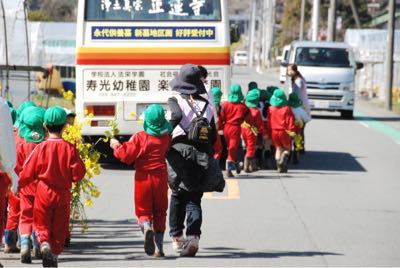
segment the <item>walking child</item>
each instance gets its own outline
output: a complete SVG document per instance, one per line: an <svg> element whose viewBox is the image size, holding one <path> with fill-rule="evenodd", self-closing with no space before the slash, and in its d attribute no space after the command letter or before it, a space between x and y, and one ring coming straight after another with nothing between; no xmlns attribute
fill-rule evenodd
<svg viewBox="0 0 400 268"><path fill-rule="evenodd" d="M245 103L249 110L249 112L241 126L242 127L241 131L242 137L245 143L246 149L246 153L244 163L244 172L249 173L257 170L257 166L255 156L256 152L257 140L258 135L260 134L264 137L266 136L260 111L258 107L260 95L260 91L254 89L247 93Z"/></svg>
<svg viewBox="0 0 400 268"><path fill-rule="evenodd" d="M116 139L112 139L110 144L114 151L114 155L123 162L129 165L135 164L135 212L144 235L144 247L146 254L158 257L164 257L163 246L163 239L166 226L166 218L168 206L168 176L165 155L171 144L171 137L172 127L165 117L164 109L159 104L152 104L144 111L144 130L133 135L129 141L121 144Z"/></svg>
<svg viewBox="0 0 400 268"><path fill-rule="evenodd" d="M220 122L223 127L224 135L228 148L228 155L226 163L226 173L227 177L234 177L232 172L235 168L238 174L241 170L237 155L241 140L241 125L249 112L248 108L242 102L244 98L240 85L234 83L231 87L230 93L228 97L228 101L223 103L221 109Z"/></svg>
<svg viewBox="0 0 400 268"><path fill-rule="evenodd" d="M220 104L221 98L223 93L219 87L215 87L211 89L213 97L214 103L214 116L217 129L218 133L223 133L222 127L219 120L220 115L221 111L221 102ZM216 139L216 143L214 145L214 158L218 160L220 160L223 152L222 142L221 138L222 139L221 135L218 134Z"/></svg>
<svg viewBox="0 0 400 268"><path fill-rule="evenodd" d="M277 164L277 168L279 173L286 173L287 169L286 165L290 153L293 134L296 129L294 116L289 106L285 93L280 89L276 89L270 101L271 107L270 105L268 113L269 123L269 129L271 133L272 143L276 148L275 157Z"/></svg>
<svg viewBox="0 0 400 268"><path fill-rule="evenodd" d="M43 119L45 110L42 108L32 106L25 109L21 116L21 126L19 130L19 134L22 138L16 148L17 154L17 162L15 170L18 176L21 172L24 164L26 160L38 144L44 140L45 134L45 130L43 126ZM33 229L33 210L36 191L37 182L36 180L19 188L20 206L19 228L21 240L21 263L31 263L31 253L32 242L33 240L33 246L34 254L38 258L40 249L34 233L32 233ZM31 242L31 236L32 234L32 240Z"/></svg>
<svg viewBox="0 0 400 268"><path fill-rule="evenodd" d="M63 108L56 106L47 109L44 115L44 126L48 133L48 139L37 146L28 158L20 175L20 186L21 188L32 183L33 181L37 181L37 186L34 204L34 219L33 223L38 237L44 267L58 267L58 255L62 253L69 223L70 215L71 184L82 180L86 172L84 163L83 163L75 146L63 140L61 136L66 124L66 113Z"/></svg>
<svg viewBox="0 0 400 268"><path fill-rule="evenodd" d="M304 129L306 123L308 123L311 119L311 118L304 109L303 104L297 93L294 93L294 92L289 94L289 105L295 117L296 133L296 138L294 141L294 151L292 154L292 159L293 163L297 163L298 161L298 154L303 148L303 137L302 133L304 133L303 129Z"/></svg>
<svg viewBox="0 0 400 268"><path fill-rule="evenodd" d="M20 202L19 193L9 192L8 199L8 211L6 227L4 234L5 245L4 252L7 253L18 253L20 250L17 244L18 240L18 231L20 215ZM16 147L20 144L23 140L19 133L19 128L23 127L22 119L22 115L25 109L29 107L35 107L35 104L29 101L21 103L16 112L16 116L14 128L14 135Z"/></svg>
<svg viewBox="0 0 400 268"><path fill-rule="evenodd" d="M0 246L2 243L2 239L3 235L6 212L6 201L7 197L11 191L11 181L10 176L12 176L13 191L16 191L18 181L17 177L14 173L15 164L16 160L15 147L15 143L13 131L13 120L16 119L12 116L13 112L13 109L11 104L0 97L0 166Z"/></svg>

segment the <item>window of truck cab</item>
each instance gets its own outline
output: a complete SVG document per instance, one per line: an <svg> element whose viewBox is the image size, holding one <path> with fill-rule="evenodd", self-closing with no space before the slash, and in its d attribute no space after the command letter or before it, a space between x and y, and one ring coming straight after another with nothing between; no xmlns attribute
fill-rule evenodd
<svg viewBox="0 0 400 268"><path fill-rule="evenodd" d="M308 66L331 67L336 67L347 68L351 67L351 54L349 50L345 48L316 47L297 47L295 55L295 63L300 66Z"/></svg>
<svg viewBox="0 0 400 268"><path fill-rule="evenodd" d="M221 21L221 5L220 0L87 0L85 4L85 20L88 21Z"/></svg>

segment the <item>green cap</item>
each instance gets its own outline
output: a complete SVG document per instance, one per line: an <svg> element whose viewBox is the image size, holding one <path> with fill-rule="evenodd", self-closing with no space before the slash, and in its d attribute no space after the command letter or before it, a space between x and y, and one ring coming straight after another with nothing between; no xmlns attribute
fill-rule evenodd
<svg viewBox="0 0 400 268"><path fill-rule="evenodd" d="M297 94L293 92L289 94L289 99L288 103L290 107L296 108L298 107L302 107L303 103L302 102Z"/></svg>
<svg viewBox="0 0 400 268"><path fill-rule="evenodd" d="M260 97L260 91L258 90L250 90L246 96L246 100L245 102L246 106L254 108L258 107L258 105Z"/></svg>
<svg viewBox="0 0 400 268"><path fill-rule="evenodd" d="M165 112L162 106L158 104L151 104L144 112L144 129L147 134L154 136L160 136L166 134L170 134L172 131L172 127L170 123L166 120L165 116Z"/></svg>
<svg viewBox="0 0 400 268"><path fill-rule="evenodd" d="M220 88L218 87L213 87L211 90L213 95L214 103L215 106L218 106L220 102L222 95L223 94Z"/></svg>
<svg viewBox="0 0 400 268"><path fill-rule="evenodd" d="M244 98L241 88L242 87L238 84L234 84L230 86L232 87L231 88L230 93L228 97L228 101L232 103L237 103L241 102Z"/></svg>
<svg viewBox="0 0 400 268"><path fill-rule="evenodd" d="M24 111L21 116L21 126L19 129L19 135L24 138L28 142L38 143L44 140L45 135L45 131L43 125L43 119L45 111L43 108L30 106L32 107L27 107Z"/></svg>
<svg viewBox="0 0 400 268"><path fill-rule="evenodd" d="M23 112L27 107L36 106L33 102L27 101L28 102L24 102L17 108L16 113L17 113L15 125L18 129L20 127L21 121L21 116Z"/></svg>
<svg viewBox="0 0 400 268"><path fill-rule="evenodd" d="M62 107L58 106L54 106L47 109L44 115L44 123L47 125L53 126L57 126L64 125L66 122L67 116L65 111Z"/></svg>
<svg viewBox="0 0 400 268"><path fill-rule="evenodd" d="M274 93L270 100L270 104L273 106L279 107L288 105L287 99L286 95L283 90L279 89L276 89L274 92Z"/></svg>
<svg viewBox="0 0 400 268"><path fill-rule="evenodd" d="M248 92L252 91L254 89L258 89L258 85L255 81L251 81L248 85Z"/></svg>

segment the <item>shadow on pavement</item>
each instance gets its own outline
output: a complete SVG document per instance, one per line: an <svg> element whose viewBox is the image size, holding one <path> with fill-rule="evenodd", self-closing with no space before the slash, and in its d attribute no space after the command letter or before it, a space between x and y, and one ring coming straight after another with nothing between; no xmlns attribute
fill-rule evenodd
<svg viewBox="0 0 400 268"><path fill-rule="evenodd" d="M313 111L311 115L313 120L315 119L316 120L354 120L352 119L345 119L341 117L340 113L334 112L327 113L317 112Z"/></svg>
<svg viewBox="0 0 400 268"><path fill-rule="evenodd" d="M140 228L134 220L113 221L89 220L88 223L89 228L86 233L81 233L79 226L72 232L71 246L65 249L65 251L62 256L62 261L107 261L108 257L106 256L114 256L113 259L125 259L130 255L136 251L141 253L143 250L143 245Z"/></svg>
<svg viewBox="0 0 400 268"><path fill-rule="evenodd" d="M293 257L304 257L325 256L327 255L332 256L343 256L343 254L336 253L330 252L306 251L276 251L254 252L244 252L244 249L230 248L204 248L196 258L212 259L215 258L217 259L222 258L252 258L250 259L257 258L270 258ZM210 253L214 255L206 255Z"/></svg>
<svg viewBox="0 0 400 268"><path fill-rule="evenodd" d="M134 170L134 166L132 165L128 165L121 163L102 163L101 166L103 169L110 170Z"/></svg>
<svg viewBox="0 0 400 268"><path fill-rule="evenodd" d="M355 116L355 119L362 121L373 121L390 122L400 122L400 116L392 117L384 117L366 116Z"/></svg>
<svg viewBox="0 0 400 268"><path fill-rule="evenodd" d="M348 153L342 152L334 152L312 151L307 151L305 155L301 155L300 162L298 165L290 165L288 170L309 170L324 171L322 170L331 171L345 171L362 172L366 172L366 170L357 160L358 157L355 157Z"/></svg>

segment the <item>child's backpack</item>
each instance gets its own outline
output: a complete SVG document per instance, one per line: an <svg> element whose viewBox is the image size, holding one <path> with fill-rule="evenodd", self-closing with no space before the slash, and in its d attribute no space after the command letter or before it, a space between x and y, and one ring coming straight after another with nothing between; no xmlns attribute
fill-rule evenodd
<svg viewBox="0 0 400 268"><path fill-rule="evenodd" d="M187 130L186 130L181 126L182 128L185 132L189 141L191 141L199 143L210 143L211 129L210 123L207 118L203 117L209 103L206 99L202 98L206 103L201 113L198 113L189 100L187 98L186 100L189 106L196 115L196 117L191 121Z"/></svg>

